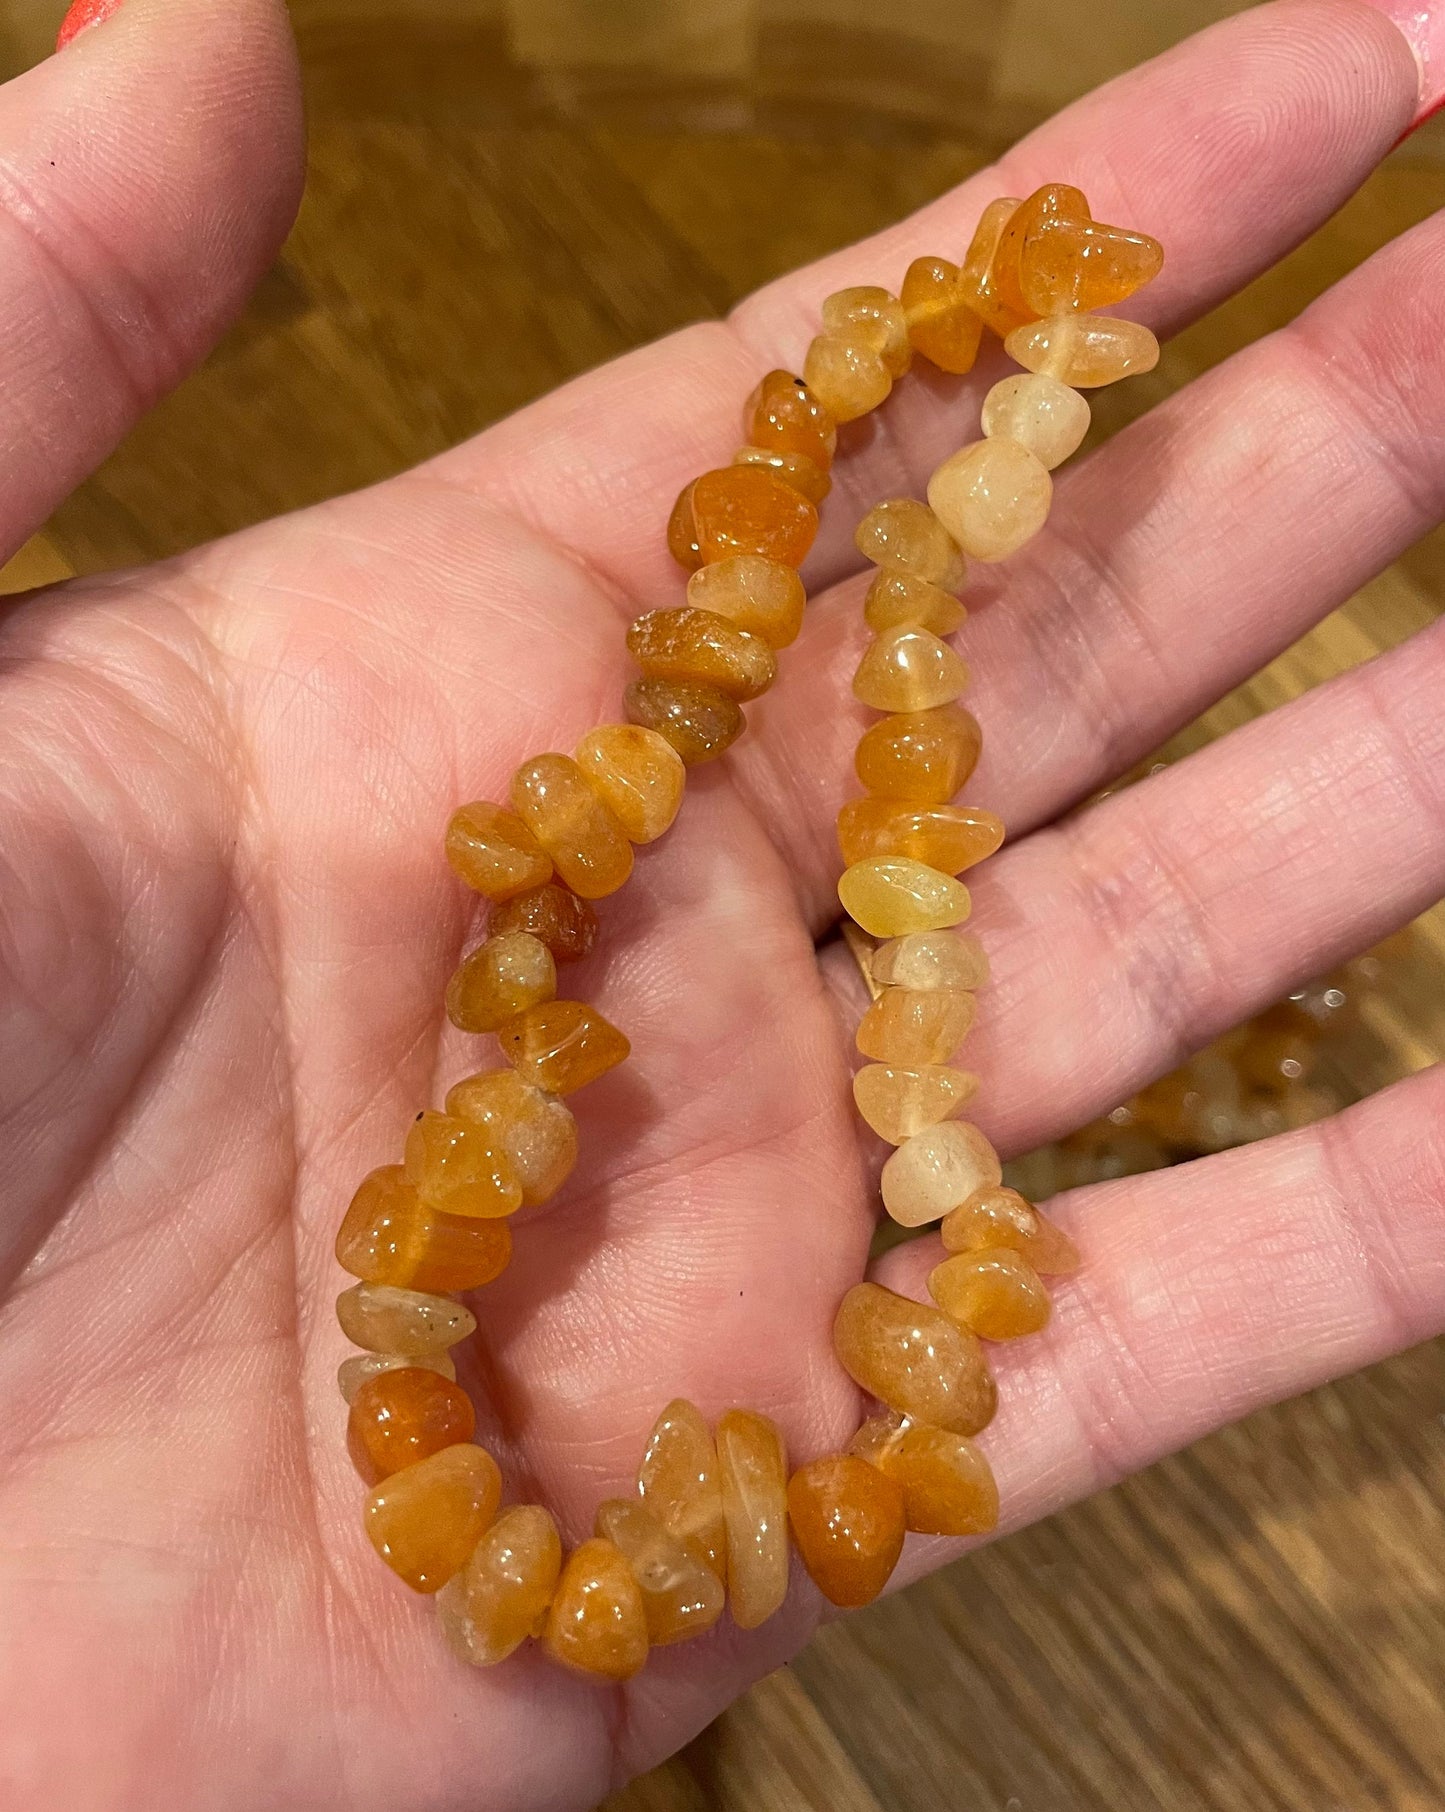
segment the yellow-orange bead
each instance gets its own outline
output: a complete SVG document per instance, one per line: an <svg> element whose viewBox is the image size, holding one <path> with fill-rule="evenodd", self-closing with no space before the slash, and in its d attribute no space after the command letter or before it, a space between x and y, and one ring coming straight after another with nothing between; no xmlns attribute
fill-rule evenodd
<svg viewBox="0 0 1445 1812"><path fill-rule="evenodd" d="M953 702L968 684L968 669L951 647L929 631L908 623L877 634L863 655L853 680L853 692L860 701L878 710L892 713L922 711Z"/></svg>
<svg viewBox="0 0 1445 1812"><path fill-rule="evenodd" d="M1076 1246L1067 1236L1017 1192L999 1185L982 1187L950 1212L939 1228L944 1249L952 1254L1006 1248L1019 1252L1036 1271L1047 1275L1073 1273L1081 1262Z"/></svg>
<svg viewBox="0 0 1445 1812"><path fill-rule="evenodd" d="M929 1065L945 1062L957 1049L974 1023L976 1004L972 994L949 989L914 990L889 987L873 1002L858 1025L856 1044L862 1054L882 1063L908 1066Z"/></svg>
<svg viewBox="0 0 1445 1812"><path fill-rule="evenodd" d="M550 881L553 863L526 826L515 814L485 800L458 807L448 824L445 846L448 863L467 885L492 900L501 901Z"/></svg>
<svg viewBox="0 0 1445 1812"><path fill-rule="evenodd" d="M1051 1307L1047 1291L1036 1272L1019 1252L1004 1247L955 1254L931 1270L928 1283L930 1295L942 1310L981 1340L1002 1341L1037 1333L1048 1323Z"/></svg>
<svg viewBox="0 0 1445 1812"><path fill-rule="evenodd" d="M726 618L741 629L764 640L775 650L793 643L802 625L806 600L803 584L796 571L780 562L753 555L738 555L699 569L687 582L687 603Z"/></svg>
<svg viewBox="0 0 1445 1812"><path fill-rule="evenodd" d="M497 1466L485 1449L466 1443L449 1446L384 1479L371 1493L365 1507L366 1532L382 1559L415 1591L432 1594L463 1567L493 1518L500 1500L501 1482Z"/></svg>
<svg viewBox="0 0 1445 1812"><path fill-rule="evenodd" d="M646 676L712 686L739 700L751 700L769 688L777 676L776 660L769 644L709 610L686 606L653 611L636 619L628 633L627 646Z"/></svg>
<svg viewBox="0 0 1445 1812"><path fill-rule="evenodd" d="M673 1536L723 1579L726 1568L726 1535L715 1445L706 1421L694 1405L684 1399L675 1399L664 1408L649 1436L637 1477L638 1496Z"/></svg>
<svg viewBox="0 0 1445 1812"><path fill-rule="evenodd" d="M959 923L966 919L972 906L967 888L957 880L911 858L872 858L848 866L840 880L838 890L843 909L865 930L876 937L893 937L916 931L937 929Z"/></svg>
<svg viewBox="0 0 1445 1812"><path fill-rule="evenodd" d="M716 687L645 677L631 683L624 692L624 707L630 720L656 730L672 745L686 766L700 765L719 757L741 733L746 723L737 701Z"/></svg>
<svg viewBox="0 0 1445 1812"><path fill-rule="evenodd" d="M966 563L956 542L928 505L911 498L894 498L881 501L865 514L855 532L855 544L865 559L882 568L907 573L954 593L966 584Z"/></svg>
<svg viewBox="0 0 1445 1812"><path fill-rule="evenodd" d="M1094 388L1152 370L1158 362L1160 346L1153 333L1142 325L1110 316L1057 315L1017 329L1007 337L1006 349L1010 357L1030 371L1046 373L1073 388Z"/></svg>
<svg viewBox="0 0 1445 1812"><path fill-rule="evenodd" d="M523 930L545 944L558 964L580 960L590 953L597 937L598 921L591 904L557 883L548 883L515 896L494 907L489 918L489 931L493 937Z"/></svg>
<svg viewBox="0 0 1445 1812"><path fill-rule="evenodd" d="M362 1384L351 1406L347 1430L348 1448L359 1473L369 1485L449 1446L470 1441L475 1429L475 1411L465 1391L432 1370L421 1366L384 1371Z"/></svg>
<svg viewBox="0 0 1445 1812"><path fill-rule="evenodd" d="M890 940L874 949L870 967L874 980L884 985L916 990L942 988L972 991L988 983L990 973L987 957L976 935L944 930L911 934Z"/></svg>
<svg viewBox="0 0 1445 1812"><path fill-rule="evenodd" d="M675 750L659 733L636 724L603 725L581 738L574 755L579 767L634 845L653 842L670 827L681 804L685 785L685 767Z"/></svg>
<svg viewBox="0 0 1445 1812"><path fill-rule="evenodd" d="M983 322L970 306L962 285L960 268L944 258L925 256L914 260L906 270L900 296L913 349L943 370L958 375L970 371L977 357Z"/></svg>
<svg viewBox="0 0 1445 1812"><path fill-rule="evenodd" d="M786 1594L788 1575L788 1545L786 1503L787 1463L781 1435L770 1418L749 1411L731 1410L717 1423L716 1444L726 1531L728 1593L734 1622L743 1630L758 1627L780 1607Z"/></svg>
<svg viewBox="0 0 1445 1812"><path fill-rule="evenodd" d="M553 1659L576 1671L614 1681L629 1679L645 1665L649 1646L642 1594L624 1557L612 1542L596 1538L582 1542L566 1560L548 1610L543 1644Z"/></svg>
<svg viewBox="0 0 1445 1812"><path fill-rule="evenodd" d="M885 1141L897 1145L926 1128L948 1118L976 1092L979 1079L971 1073L935 1063L910 1067L894 1064L869 1063L855 1074L853 1084L854 1099L863 1118Z"/></svg>
<svg viewBox="0 0 1445 1812"><path fill-rule="evenodd" d="M836 1606L853 1608L870 1603L882 1592L901 1554L905 1532L904 1492L890 1477L854 1454L836 1454L817 1459L799 1468L788 1483L787 1502L793 1538L807 1570L822 1594Z"/></svg>
<svg viewBox="0 0 1445 1812"><path fill-rule="evenodd" d="M465 1032L480 1033L496 1030L503 1022L532 1005L556 995L556 962L546 945L528 933L516 932L490 937L464 960L448 983L445 1006L452 1023Z"/></svg>
<svg viewBox="0 0 1445 1812"><path fill-rule="evenodd" d="M709 471L693 482L692 509L703 564L741 554L761 555L795 567L802 563L818 530L817 508L795 488L766 468L734 465Z"/></svg>
<svg viewBox="0 0 1445 1812"><path fill-rule="evenodd" d="M883 569L875 575L864 598L864 615L867 625L877 633L903 626L919 627L940 636L949 635L961 625L967 614L962 603L943 588L901 570Z"/></svg>
<svg viewBox="0 0 1445 1812"><path fill-rule="evenodd" d="M625 883L633 866L633 849L621 826L572 758L558 753L544 753L519 766L511 781L511 798L515 810L550 857L561 879L579 896L592 900L613 893Z"/></svg>
<svg viewBox="0 0 1445 1812"><path fill-rule="evenodd" d="M1030 372L1004 378L987 393L981 412L981 426L985 437L1010 439L1024 446L1051 472L1079 448L1090 426L1091 413L1088 401L1078 391L1045 374Z"/></svg>
<svg viewBox="0 0 1445 1812"><path fill-rule="evenodd" d="M1000 302L1005 309L1025 318L1034 312L1023 291L1021 265L1025 247L1030 240L1037 240L1047 222L1086 222L1089 218L1088 204L1083 192L1069 184L1055 183L1042 186L1012 210L1000 234L991 266L991 277Z"/></svg>
<svg viewBox="0 0 1445 1812"><path fill-rule="evenodd" d="M667 544L672 557L687 571L693 571L703 563L694 511L693 500L695 480L680 491L669 516L666 534Z"/></svg>
<svg viewBox="0 0 1445 1812"><path fill-rule="evenodd" d="M839 1305L833 1328L834 1349L843 1367L860 1387L903 1415L964 1435L976 1434L992 1419L996 1406L996 1388L978 1341L937 1308L914 1302L872 1283L853 1286Z"/></svg>
<svg viewBox="0 0 1445 1812"><path fill-rule="evenodd" d="M478 1288L500 1274L509 1260L512 1241L504 1223L441 1213L422 1199L400 1166L389 1166L368 1175L352 1200L337 1236L336 1255L342 1267L368 1283L442 1292Z"/></svg>
<svg viewBox="0 0 1445 1812"><path fill-rule="evenodd" d="M855 770L861 783L871 794L921 804L946 803L970 777L981 753L982 735L976 719L961 705L945 705L932 710L891 715L871 726L860 739L855 756Z"/></svg>
<svg viewBox="0 0 1445 1812"><path fill-rule="evenodd" d="M478 1124L507 1159L521 1189L523 1203L531 1207L550 1198L563 1184L576 1163L578 1143L575 1119L566 1105L523 1079L509 1067L464 1078L446 1094L446 1113Z"/></svg>
<svg viewBox="0 0 1445 1812"><path fill-rule="evenodd" d="M900 1145L885 1163L880 1181L884 1204L891 1217L901 1225L915 1227L940 1219L979 1189L1000 1184L1001 1167L995 1150L978 1128L964 1121L948 1120L925 1129Z"/></svg>
<svg viewBox="0 0 1445 1812"><path fill-rule="evenodd" d="M524 1079L551 1095L567 1095L604 1074L631 1054L629 1040L599 1013L579 1001L558 1000L532 1008L502 1029L498 1036L504 1054Z"/></svg>
<svg viewBox="0 0 1445 1812"><path fill-rule="evenodd" d="M634 1499L605 1500L596 1512L595 1534L612 1542L627 1560L642 1595L649 1641L655 1647L687 1640L711 1627L721 1615L725 1601L724 1585L713 1569L686 1548L644 1504Z"/></svg>
<svg viewBox="0 0 1445 1812"><path fill-rule="evenodd" d="M1126 299L1154 278L1163 265L1163 247L1148 235L1094 221L1055 214L1038 221L1023 237L1018 266L1019 287L1025 304L1038 316L1106 309Z"/></svg>
<svg viewBox="0 0 1445 1812"><path fill-rule="evenodd" d="M733 464L761 467L770 471L787 483L816 506L825 499L832 487L829 472L804 455L748 445L738 449L733 456Z"/></svg>
<svg viewBox="0 0 1445 1812"><path fill-rule="evenodd" d="M363 1283L340 1293L335 1307L340 1328L353 1343L372 1351L389 1354L420 1355L444 1351L468 1339L476 1330L475 1316L464 1305L447 1296L393 1286Z"/></svg>
<svg viewBox="0 0 1445 1812"><path fill-rule="evenodd" d="M977 441L955 453L935 470L927 486L930 505L948 531L970 556L991 563L1007 558L1030 540L1046 522L1052 498L1052 481L1045 465L1023 444L1003 437Z"/></svg>
<svg viewBox="0 0 1445 1812"><path fill-rule="evenodd" d="M814 337L805 356L804 378L812 391L837 422L847 422L863 416L886 400L892 388L892 375L880 354L872 347L850 335L828 332Z"/></svg>
<svg viewBox="0 0 1445 1812"><path fill-rule="evenodd" d="M990 1532L997 1526L999 1511L998 1489L985 1457L967 1436L907 1420L892 1413L865 1422L852 1443L852 1450L887 1474L902 1489L907 1529L919 1533L962 1538Z"/></svg>
<svg viewBox="0 0 1445 1812"><path fill-rule="evenodd" d="M992 331L1002 337L1029 317L1026 311L1006 303L1001 296L995 265L995 260L1003 232L1020 204L1016 198L999 198L985 209L964 259L960 275L960 286L965 298Z"/></svg>
<svg viewBox="0 0 1445 1812"><path fill-rule="evenodd" d="M743 431L747 442L760 448L798 454L808 458L826 472L831 465L836 447L836 422L801 379L779 368L768 372L748 398L744 408Z"/></svg>
<svg viewBox="0 0 1445 1812"><path fill-rule="evenodd" d="M878 354L892 378L898 378L909 369L912 352L906 315L900 300L879 286L863 285L842 289L825 298L820 311L824 330L866 346Z"/></svg>
<svg viewBox="0 0 1445 1812"><path fill-rule="evenodd" d="M1002 844L1005 832L1002 822L992 813L976 807L940 805L921 806L910 803L869 797L846 802L838 815L838 842L846 864L882 856L908 856L946 874L958 874L994 853Z"/></svg>
<svg viewBox="0 0 1445 1812"><path fill-rule="evenodd" d="M425 1203L449 1216L490 1218L512 1214L522 1205L522 1190L509 1162L487 1129L470 1120L429 1110L419 1115L408 1134L405 1153L405 1175Z"/></svg>
<svg viewBox="0 0 1445 1812"><path fill-rule="evenodd" d="M463 1570L449 1581L438 1595L438 1608L449 1640L460 1657L479 1667L498 1664L521 1646L548 1612L561 1570L562 1550L556 1524L544 1507L518 1504L503 1511L484 1533Z"/></svg>

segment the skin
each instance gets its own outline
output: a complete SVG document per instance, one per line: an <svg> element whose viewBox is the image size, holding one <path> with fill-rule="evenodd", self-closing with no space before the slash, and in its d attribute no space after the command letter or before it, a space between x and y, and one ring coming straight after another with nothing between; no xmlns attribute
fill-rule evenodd
<svg viewBox="0 0 1445 1812"><path fill-rule="evenodd" d="M897 282L910 256L961 247L985 201L1067 173L1107 217L1159 234L1169 262L1137 313L1166 334L1275 260L1359 184L1413 116L1416 67L1391 24L1351 0L1288 0L1242 15L1084 101L925 213L684 333L584 378L418 472L151 569L69 584L10 607L0 627L0 1677L0 1782L7 1807L204 1812L582 1808L670 1751L809 1636L821 1604L803 1580L773 1623L664 1652L626 1689L597 1689L526 1653L490 1675L451 1661L428 1613L373 1557L341 1438L333 1233L356 1180L397 1153L409 1115L491 1054L444 1026L442 989L479 919L439 857L451 806L502 792L515 761L616 715L628 618L678 595L660 529L680 484L731 452L739 403L763 368L799 364L822 295L848 281ZM1054 820L1333 607L1445 512L1445 223L1431 219L1377 255L1286 329L1206 376L1059 479L1050 526L1006 571L980 574L964 639L989 746L970 795L1003 813L1014 839L976 878L976 916L997 972L968 1061L987 1078L976 1118L1006 1152L1063 1132L1437 898L1445 871L1444 624L1066 825ZM831 825L863 714L847 701L862 586L847 531L874 498L911 489L970 432L993 368L959 382L915 374L885 414L852 430L810 578L810 621L730 759L693 777L682 819L606 912L604 949L567 979L632 1036L634 1062L576 1099L584 1158L561 1197L519 1222L515 1264L480 1300L479 1426L517 1497L539 1496L578 1540L598 1500L625 1488L654 1414L674 1393L773 1413L798 1459L839 1446L862 1411L829 1351L833 1305L865 1268L879 1147L858 1142L846 1091L857 984L834 954L814 955L836 916ZM1052 1208L1087 1254L1045 1335L998 1355L1003 1408L986 1441L1014 1527L1242 1414L1445 1328L1445 1090L1427 1071L1317 1128L1159 1175L1078 1191ZM223 329L278 246L296 202L302 154L290 46L273 0L131 0L0 96L0 542L11 551ZM881 1279L921 1295L933 1238L883 1261ZM959 1551L912 1541L900 1581Z"/></svg>

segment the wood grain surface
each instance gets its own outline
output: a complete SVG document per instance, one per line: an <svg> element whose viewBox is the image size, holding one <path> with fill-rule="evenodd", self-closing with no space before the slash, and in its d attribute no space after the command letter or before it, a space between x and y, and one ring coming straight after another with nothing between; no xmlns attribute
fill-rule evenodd
<svg viewBox="0 0 1445 1812"><path fill-rule="evenodd" d="M1224 0L853 0L294 0L313 122L312 177L301 220L282 260L227 343L66 505L2 575L9 590L167 553L252 520L380 478L472 432L578 371L686 322L716 314L762 279L879 226L943 190L1074 94L1240 5ZM1338 1812L1440 1812L1445 1799L1445 1350L1435 1344L1229 1429L1130 1482L822 1632L795 1665L762 1683L671 1763L608 1802L608 1812ZM1445 201L1444 128L1404 146L1340 215L1287 262L1171 345L1156 375L1102 401L1102 433L1281 321L1381 243ZM1181 752L1400 640L1437 615L1445 595L1445 540L1435 534L1178 741ZM1445 920L1437 910L1386 960L1340 1069L1359 1094L1440 1057L1445 1044ZM0 57L11 71L41 55L63 9L47 0L0 0Z"/></svg>

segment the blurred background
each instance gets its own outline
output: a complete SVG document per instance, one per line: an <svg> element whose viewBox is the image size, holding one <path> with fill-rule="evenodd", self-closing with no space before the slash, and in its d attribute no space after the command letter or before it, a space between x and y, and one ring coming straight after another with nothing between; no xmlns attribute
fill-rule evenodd
<svg viewBox="0 0 1445 1812"><path fill-rule="evenodd" d="M293 0L312 121L311 183L296 234L244 319L207 366L156 412L0 576L5 591L155 556L391 473L465 436L592 364L728 305L778 272L869 232L953 185L1074 96L1231 11L1237 0L681 0ZM820 1635L795 1665L761 1684L670 1764L609 1802L607 1812L1146 1812L1440 1812L1445 1788L1445 1349L1437 1344L1251 1420ZM1031 1193L1168 1163L1307 1121L1445 1054L1445 920L1438 909L1381 949L1305 990L1071 1140L1019 1161L1014 1178ZM1100 399L1098 436L1288 317L1374 248L1445 202L1445 131L1436 122L1399 149L1356 199L1285 264L1170 345L1156 374ZM1288 653L1158 753L1165 762L1413 633L1445 603L1445 538L1434 534ZM18 72L48 51L62 0L0 0L0 74Z"/></svg>

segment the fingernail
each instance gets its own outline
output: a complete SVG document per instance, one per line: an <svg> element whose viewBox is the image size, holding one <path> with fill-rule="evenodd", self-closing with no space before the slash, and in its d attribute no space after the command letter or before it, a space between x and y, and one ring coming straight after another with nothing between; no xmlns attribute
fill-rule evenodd
<svg viewBox="0 0 1445 1812"><path fill-rule="evenodd" d="M1366 0L1395 24L1405 37L1415 55L1420 74L1419 102L1412 126L1417 126L1425 119L1445 105L1445 7L1430 0Z"/></svg>
<svg viewBox="0 0 1445 1812"><path fill-rule="evenodd" d="M122 0L75 0L61 25L56 50L62 49L77 36L87 29L102 23L118 9Z"/></svg>

